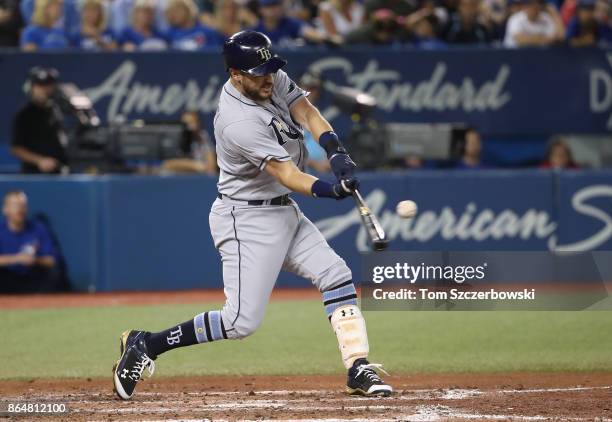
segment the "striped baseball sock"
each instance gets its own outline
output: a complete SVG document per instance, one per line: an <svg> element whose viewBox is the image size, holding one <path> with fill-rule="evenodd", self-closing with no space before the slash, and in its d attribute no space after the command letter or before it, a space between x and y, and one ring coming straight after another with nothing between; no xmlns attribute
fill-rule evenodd
<svg viewBox="0 0 612 422"><path fill-rule="evenodd" d="M146 346L152 358L171 349L227 338L221 316L220 311L210 311L197 315L192 319L163 331L156 333L150 333L145 339Z"/></svg>
<svg viewBox="0 0 612 422"><path fill-rule="evenodd" d="M338 285L322 293L323 302L328 319L331 318L332 314L337 308L348 305L357 305L357 296L355 287L351 279Z"/></svg>
<svg viewBox="0 0 612 422"><path fill-rule="evenodd" d="M227 339L227 335L221 315L221 311L210 311L197 315L194 319L195 332L198 343L209 342L223 339Z"/></svg>

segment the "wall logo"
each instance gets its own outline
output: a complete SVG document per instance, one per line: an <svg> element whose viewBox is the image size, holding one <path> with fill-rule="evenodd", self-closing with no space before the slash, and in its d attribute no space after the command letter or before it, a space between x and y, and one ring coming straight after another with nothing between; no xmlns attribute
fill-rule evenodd
<svg viewBox="0 0 612 422"><path fill-rule="evenodd" d="M593 113L609 113L609 117L607 123L607 128L612 130L612 53L607 53L606 57L608 64L608 69L603 69L599 68L590 70L590 108Z"/></svg>
<svg viewBox="0 0 612 422"><path fill-rule="evenodd" d="M400 71L391 69L381 68L378 61L373 59L367 61L362 71L357 71L350 60L340 57L329 57L314 62L309 68L320 73L339 71L344 73L347 83L357 89L365 92L376 98L379 107L386 111L402 110L414 112L427 111L452 111L475 112L496 111L501 109L511 101L511 95L505 87L511 73L510 66L503 64L491 78L478 83L470 75L463 77L460 83L452 82L448 77L448 68L445 62L437 62L428 80L407 82ZM325 110L326 117L336 117L340 110L332 106Z"/></svg>
<svg viewBox="0 0 612 422"><path fill-rule="evenodd" d="M95 105L104 100L109 100L106 112L106 120L113 121L120 116L128 116L133 117L144 114L171 116L175 115L187 108L200 111L205 114L215 112L221 87L220 78L216 75L210 77L205 86L201 86L193 77L181 83L175 83L165 86L158 84L148 84L134 80L138 69L135 61L127 60L120 65L99 85L88 88L86 91Z"/></svg>
<svg viewBox="0 0 612 422"><path fill-rule="evenodd" d="M602 198L612 198L612 185L593 185L581 189L574 193L571 204L576 213L598 221L602 227L594 233L578 241L563 245L558 244L556 232L557 224L546 210L529 209L521 214L509 208L496 213L487 208L480 208L475 202L471 202L460 212L449 207L443 207L440 212L424 211L411 220L404 220L391 210L385 209L386 195L382 189L373 190L366 199L372 210L379 215L382 226L391 240L399 238L405 241L424 243L438 236L447 242L453 240L482 242L517 238L522 240L539 239L545 241L550 250L561 251L586 251L595 249L612 239L612 217L609 212L588 203L591 199ZM359 227L355 242L358 250L367 252L368 248L365 231L361 225L359 216L355 209L348 213L319 220L316 224L326 238L330 241L355 225Z"/></svg>
<svg viewBox="0 0 612 422"><path fill-rule="evenodd" d="M350 60L333 55L313 62L310 68L324 73L341 71L344 75L346 84L368 93L376 98L380 108L390 113L396 111L446 111L477 112L496 111L502 109L511 99L511 95L505 87L512 71L508 65L501 65L495 74L489 79L477 83L471 76L465 76L458 84L450 80L448 66L443 62L436 63L429 78L421 81L406 81L402 71L381 67L378 60L371 59L366 62L362 70L356 69ZM108 101L105 115L111 122L119 116L137 117L142 114L172 116L186 108L198 110L205 115L215 112L222 83L220 76L216 75L211 76L205 81L188 78L183 82L166 85L145 83L137 79L138 68L136 62L126 59L104 80L98 85L85 90L96 106L103 101ZM339 112L336 107L332 106L323 111L329 119L335 118ZM272 56L269 50L260 49L262 57Z"/></svg>

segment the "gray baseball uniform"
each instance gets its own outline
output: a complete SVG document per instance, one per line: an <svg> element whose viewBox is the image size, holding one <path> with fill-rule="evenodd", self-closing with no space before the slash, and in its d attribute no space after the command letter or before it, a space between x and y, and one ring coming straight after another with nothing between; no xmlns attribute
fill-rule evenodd
<svg viewBox="0 0 612 422"><path fill-rule="evenodd" d="M217 159L220 170L218 189L223 198L214 201L209 218L213 239L222 259L226 303L220 313L228 338L241 338L252 333L261 323L270 295L281 269L292 272L308 279L323 293L353 278L351 272L344 261L331 248L313 223L305 217L293 200L287 205L269 205L269 200L291 192L264 170L270 160L285 161L292 160L300 169L304 168L307 156L302 129L291 117L289 107L306 94L280 69L275 75L271 100L260 104L244 96L228 81L223 87L214 123ZM264 200L263 205L248 205L248 200ZM339 287L332 295L339 295L344 287Z"/></svg>

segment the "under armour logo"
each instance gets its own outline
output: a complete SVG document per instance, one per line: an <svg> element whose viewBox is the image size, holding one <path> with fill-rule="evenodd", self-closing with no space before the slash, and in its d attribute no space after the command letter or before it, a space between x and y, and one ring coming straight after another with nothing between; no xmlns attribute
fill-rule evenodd
<svg viewBox="0 0 612 422"><path fill-rule="evenodd" d="M354 312L353 308L349 308L348 311L349 311L347 316L347 311L346 309L342 309L341 312L342 317L351 316L355 315Z"/></svg>
<svg viewBox="0 0 612 422"><path fill-rule="evenodd" d="M180 343L180 338L182 335L182 331L180 326L178 326L176 330L172 331L170 331L170 336L167 337L167 341L168 345L172 345Z"/></svg>
<svg viewBox="0 0 612 422"><path fill-rule="evenodd" d="M122 371L121 376L120 374L121 378L125 379L126 378L128 373L129 373L128 369L125 369L125 367Z"/></svg>
<svg viewBox="0 0 612 422"><path fill-rule="evenodd" d="M269 60L272 56L271 52L266 48L265 47L257 50L258 55L259 54L261 59L265 61Z"/></svg>

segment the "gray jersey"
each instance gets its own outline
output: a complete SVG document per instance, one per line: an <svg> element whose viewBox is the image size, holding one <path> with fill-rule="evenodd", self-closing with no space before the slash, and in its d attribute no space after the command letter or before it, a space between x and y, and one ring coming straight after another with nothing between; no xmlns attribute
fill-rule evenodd
<svg viewBox="0 0 612 422"><path fill-rule="evenodd" d="M218 189L220 193L235 199L248 200L265 200L289 193L289 190L264 171L265 167L270 160L285 161L292 160L303 171L307 158L302 127L292 119L289 109L291 105L306 94L287 75L284 71L280 70L274 76L272 99L266 103L258 103L242 95L228 79L221 92L218 109L214 121L214 130L216 141L217 162L220 170Z"/></svg>

